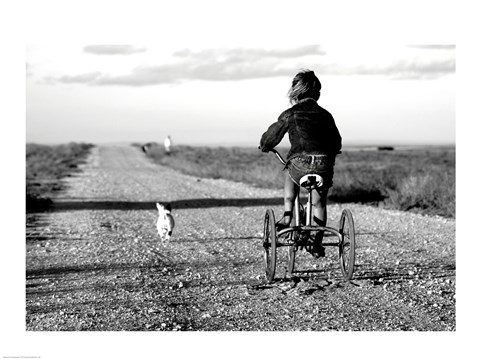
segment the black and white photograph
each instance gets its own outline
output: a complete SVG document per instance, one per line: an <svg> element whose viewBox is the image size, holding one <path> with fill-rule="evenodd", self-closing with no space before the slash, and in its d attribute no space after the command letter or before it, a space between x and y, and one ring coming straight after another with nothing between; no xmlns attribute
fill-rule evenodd
<svg viewBox="0 0 480 360"><path fill-rule="evenodd" d="M4 187L9 197L3 209L13 234L4 238L2 250L3 313L1 357L43 359L219 358L324 356L342 358L451 358L472 347L470 323L479 316L468 289L457 289L457 264L472 276L472 261L460 253L475 254L475 220L470 218L467 234L456 226L464 211L457 206L457 188L474 193L462 184L457 165L476 162L456 154L463 149L458 127L459 79L457 68L462 48L460 38L452 34L457 24L446 21L457 7L453 2L344 2L335 5L312 1L280 2L108 2L69 4L55 1L41 5L27 1L13 11L23 17L22 40L15 44L21 55L8 61L23 77L13 79L21 101L7 105L20 115L14 135L5 133L3 157L15 165L4 176L16 175ZM3 101L10 102L7 85Z"/></svg>

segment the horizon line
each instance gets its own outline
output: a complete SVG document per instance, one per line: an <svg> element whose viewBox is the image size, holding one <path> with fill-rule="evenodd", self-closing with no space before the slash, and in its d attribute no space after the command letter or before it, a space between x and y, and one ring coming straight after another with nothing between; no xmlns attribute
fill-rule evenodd
<svg viewBox="0 0 480 360"><path fill-rule="evenodd" d="M417 141L413 142L399 141L350 141L343 143L342 148L351 148L353 147L358 148L391 146L392 147L419 146L447 146L449 147L456 146L456 142L446 141L439 141L435 142L429 141L421 142ZM68 141L60 142L56 141L46 142L26 141L26 144L58 145L72 143L81 143L97 145L120 144L138 144L155 143L162 144L162 141L143 141L113 140L111 141ZM185 146L223 147L255 147L259 145L247 141L241 142L176 142L172 145ZM290 146L287 144L280 144L276 147L284 148Z"/></svg>

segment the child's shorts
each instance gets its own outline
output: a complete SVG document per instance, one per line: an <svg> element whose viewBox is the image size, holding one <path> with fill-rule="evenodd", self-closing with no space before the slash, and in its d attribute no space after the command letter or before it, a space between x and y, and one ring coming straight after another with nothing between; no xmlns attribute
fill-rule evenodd
<svg viewBox="0 0 480 360"><path fill-rule="evenodd" d="M289 160L286 166L290 177L298 186L301 178L307 174L319 174L324 180L323 184L319 189L329 189L333 184L333 171L335 163L335 156L319 155L299 155Z"/></svg>

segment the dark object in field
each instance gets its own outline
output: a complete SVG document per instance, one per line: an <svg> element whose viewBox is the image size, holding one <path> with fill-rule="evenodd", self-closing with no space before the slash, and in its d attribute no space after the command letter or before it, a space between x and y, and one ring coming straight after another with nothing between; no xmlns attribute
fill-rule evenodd
<svg viewBox="0 0 480 360"><path fill-rule="evenodd" d="M143 152L146 153L147 153L152 144L153 143L147 143L145 144L141 147Z"/></svg>
<svg viewBox="0 0 480 360"><path fill-rule="evenodd" d="M377 151L393 151L394 149L394 147L390 146L380 146L376 148L379 150Z"/></svg>

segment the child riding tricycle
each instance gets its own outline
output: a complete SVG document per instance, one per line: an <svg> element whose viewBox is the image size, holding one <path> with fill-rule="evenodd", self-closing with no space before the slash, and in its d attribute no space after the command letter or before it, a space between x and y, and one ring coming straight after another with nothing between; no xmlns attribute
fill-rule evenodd
<svg viewBox="0 0 480 360"><path fill-rule="evenodd" d="M266 272L267 280L272 281L274 277L276 261L276 247L281 246L289 246L288 269L290 273L294 271L295 254L298 249L304 248L316 257L325 257L325 247L333 244L322 243L325 232L331 232L337 236L341 268L345 278L349 280L353 274L355 250L355 242L353 218L350 210L344 210L341 216L338 230L326 226L327 218L327 193L333 182L333 172L336 154L341 153L341 137L331 114L316 103L320 96L321 84L313 71L303 70L295 76L288 94L292 107L281 113L277 122L273 123L261 137L259 148L265 152L271 151L275 153L286 169L285 183L284 212L283 216L277 223L272 209L266 211L264 227L264 241ZM291 147L285 161L275 149L288 131ZM302 187L308 191L308 200L306 206L302 206L299 201L299 194Z"/></svg>

